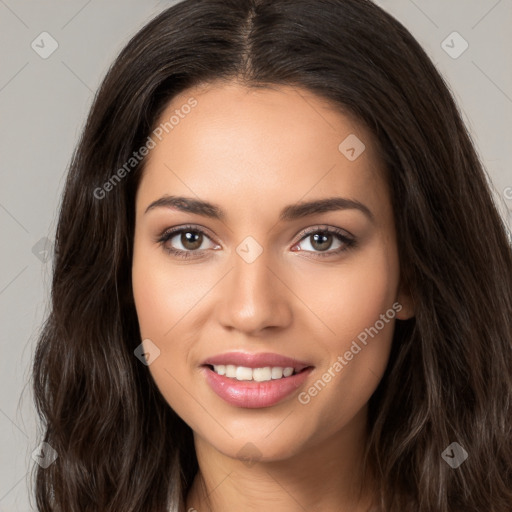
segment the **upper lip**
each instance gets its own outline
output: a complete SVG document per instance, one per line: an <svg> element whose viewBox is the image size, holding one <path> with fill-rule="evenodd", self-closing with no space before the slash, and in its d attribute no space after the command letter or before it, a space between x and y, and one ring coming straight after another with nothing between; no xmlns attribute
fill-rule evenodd
<svg viewBox="0 0 512 512"><path fill-rule="evenodd" d="M203 361L202 365L233 365L251 368L276 367L290 367L299 372L312 365L306 362L274 353L256 353L234 352L219 354L211 357Z"/></svg>

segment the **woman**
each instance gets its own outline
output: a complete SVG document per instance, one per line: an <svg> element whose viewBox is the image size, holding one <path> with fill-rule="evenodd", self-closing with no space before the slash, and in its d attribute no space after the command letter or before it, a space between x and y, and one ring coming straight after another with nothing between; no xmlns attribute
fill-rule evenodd
<svg viewBox="0 0 512 512"><path fill-rule="evenodd" d="M57 229L51 311L38 345L34 363L34 390L39 413L46 424L44 440L59 454L52 466L37 469L36 492L38 510L109 511L258 510L504 512L512 507L512 255L503 223L492 200L486 177L448 88L420 46L402 25L368 0L186 0L162 12L129 42L108 73L96 98L69 171Z"/></svg>

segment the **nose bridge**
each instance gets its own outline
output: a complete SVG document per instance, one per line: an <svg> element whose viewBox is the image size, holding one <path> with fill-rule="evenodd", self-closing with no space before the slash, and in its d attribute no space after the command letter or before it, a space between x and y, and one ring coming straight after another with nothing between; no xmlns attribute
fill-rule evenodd
<svg viewBox="0 0 512 512"><path fill-rule="evenodd" d="M290 320L291 316L285 287L276 276L275 264L271 260L271 251L267 250L251 237L247 237L236 248L232 255L232 270L227 277L223 291L222 304L219 320L227 327L229 326L245 332L254 332L270 326L283 326Z"/></svg>

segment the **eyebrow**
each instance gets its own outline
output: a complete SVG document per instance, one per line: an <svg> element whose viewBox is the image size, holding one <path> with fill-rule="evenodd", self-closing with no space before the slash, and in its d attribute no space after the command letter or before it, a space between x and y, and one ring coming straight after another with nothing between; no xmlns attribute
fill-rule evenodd
<svg viewBox="0 0 512 512"><path fill-rule="evenodd" d="M352 209L359 210L372 221L374 221L374 215L368 207L359 201L351 199L339 197L330 197L322 199L305 202L301 202L284 207L281 211L279 218L280 221L290 221L316 214L332 211ZM188 197L180 196L165 195L151 203L145 210L145 214L151 210L162 207L179 210L180 211L192 213L219 220L225 220L226 216L224 211L217 205L201 200Z"/></svg>

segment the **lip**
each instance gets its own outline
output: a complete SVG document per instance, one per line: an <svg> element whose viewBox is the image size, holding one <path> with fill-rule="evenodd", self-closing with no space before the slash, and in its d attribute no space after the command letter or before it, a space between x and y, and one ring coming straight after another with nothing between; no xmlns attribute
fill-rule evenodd
<svg viewBox="0 0 512 512"><path fill-rule="evenodd" d="M252 354L237 352L222 354L209 358L202 363L201 370L209 386L218 396L231 405L243 408L260 408L269 407L276 404L296 391L306 380L314 367L308 363L277 354L268 353ZM217 374L208 366L221 364L243 366L250 368L275 367L292 367L297 372L301 372L285 378L261 382L249 381L241 381Z"/></svg>
<svg viewBox="0 0 512 512"><path fill-rule="evenodd" d="M312 365L310 363L273 353L254 353L254 354L242 352L230 352L228 353L216 355L203 361L202 365L229 365L241 366L250 368L277 367L292 367L297 373Z"/></svg>
<svg viewBox="0 0 512 512"><path fill-rule="evenodd" d="M309 367L297 374L285 378L262 382L248 381L238 381L235 379L219 375L207 366L202 367L206 380L211 388L218 396L231 405L244 408L260 408L269 407L276 404L297 390L305 381L313 369L313 367Z"/></svg>

